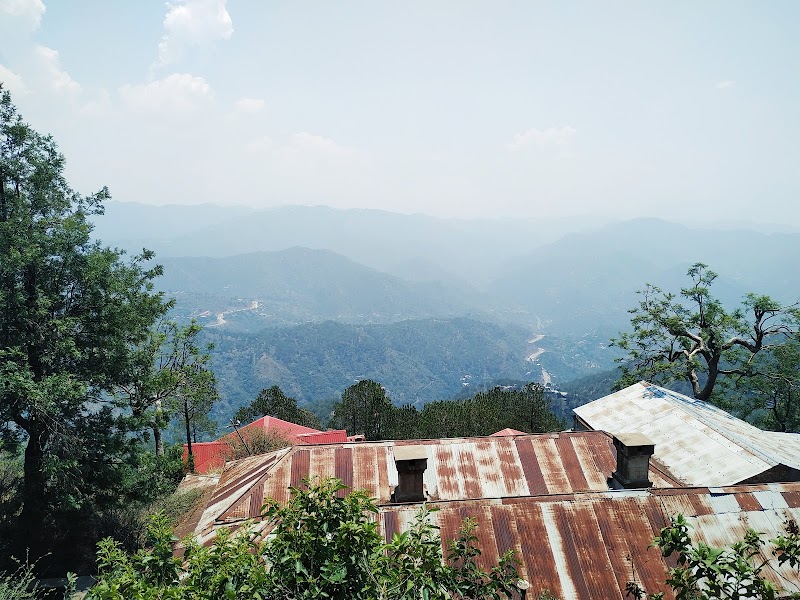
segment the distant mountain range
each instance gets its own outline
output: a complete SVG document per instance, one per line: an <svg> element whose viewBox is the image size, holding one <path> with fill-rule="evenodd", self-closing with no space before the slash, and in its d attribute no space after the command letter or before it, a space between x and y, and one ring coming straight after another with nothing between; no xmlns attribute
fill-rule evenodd
<svg viewBox="0 0 800 600"><path fill-rule="evenodd" d="M217 345L214 358L226 395L223 412L251 399L262 385L278 384L308 402L343 391L357 377L374 377L388 387L397 401L422 402L463 391L466 375L485 382L498 378L550 380L556 387L612 369L616 355L608 346L608 339L627 327L637 292L647 281L675 293L688 284L685 272L693 262L703 261L720 274L712 290L727 306L736 306L746 292L766 293L786 303L800 299L800 279L796 277L796 257L800 255L800 232L777 232L781 227L693 227L652 219L613 222L600 218L502 221L441 219L371 210L337 210L326 207L288 207L264 210L206 205L195 207L110 203L94 233L105 242L135 252L146 246L155 250L166 271L157 286L177 300L176 317L197 318Z"/></svg>
<svg viewBox="0 0 800 600"><path fill-rule="evenodd" d="M138 251L145 245L163 257L184 257L189 256L222 257L261 251L274 251L297 247L331 250L361 264L414 280L430 270L437 279L447 276L473 281L486 279L493 274L497 264L559 238L567 232L593 227L609 220L596 217L574 219L471 220L443 219L422 215L406 215L377 210L359 209L339 210L324 206L290 206L260 210L237 207L229 209L213 205L160 207L138 204L110 202L104 216L97 219L97 238L130 251Z"/></svg>
<svg viewBox="0 0 800 600"><path fill-rule="evenodd" d="M463 283L421 282L408 281L356 263L331 251L302 248L291 248L283 251L253 253L221 258L196 257L168 258L159 261L164 267L164 276L158 280L158 287L177 299L179 313L185 317L193 316L204 325L226 324L239 330L251 330L277 324L293 324L315 321L335 320L352 323L382 323L436 316L460 316L477 313L480 306L490 304L478 291Z"/></svg>

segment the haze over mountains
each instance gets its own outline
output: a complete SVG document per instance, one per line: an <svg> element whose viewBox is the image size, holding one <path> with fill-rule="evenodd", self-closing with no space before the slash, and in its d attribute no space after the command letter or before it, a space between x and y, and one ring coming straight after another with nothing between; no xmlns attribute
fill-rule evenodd
<svg viewBox="0 0 800 600"><path fill-rule="evenodd" d="M424 402L449 396L473 384L489 385L493 379L514 378L550 382L556 387L576 378L611 369L616 354L608 348L609 338L625 328L638 290L646 281L675 292L687 284L686 269L696 261L706 262L720 275L712 291L729 306L751 291L768 294L786 303L800 299L800 283L795 275L795 257L800 254L800 234L777 226L696 228L654 219L611 222L600 217L550 220L455 220L371 210L338 210L320 206L261 210L212 206L154 206L111 202L94 233L106 243L135 252L145 246L154 250L166 272L157 285L175 298L178 318L196 318L221 347L215 356L228 411L253 398L261 388L277 383L308 403L339 393L357 377L371 377L386 385L397 401ZM464 339L479 347L465 352Z"/></svg>

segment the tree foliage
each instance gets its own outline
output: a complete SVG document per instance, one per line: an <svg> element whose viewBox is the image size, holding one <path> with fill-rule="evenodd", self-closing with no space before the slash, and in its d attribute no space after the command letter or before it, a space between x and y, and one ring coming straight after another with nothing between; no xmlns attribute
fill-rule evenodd
<svg viewBox="0 0 800 600"><path fill-rule="evenodd" d="M490 390L478 393L471 398L430 402L420 410L412 405L397 407L393 405L380 385L371 381L362 381L350 387L342 396L342 401L335 405L331 427L346 428L350 434L364 433L367 440L384 439L427 439L445 437L486 436L506 428L510 428L532 433L562 430L564 425L553 413L542 386L535 383L529 383L521 389L496 387Z"/></svg>
<svg viewBox="0 0 800 600"><path fill-rule="evenodd" d="M215 381L209 367L211 345L202 350L197 339L202 328L194 321L184 327L171 320L163 319L150 330L147 338L135 350L133 357L135 367L130 380L118 386L116 393L125 408L130 410L136 429L146 427L151 429L154 435L156 454L160 456L164 454L162 431L173 417L185 422L184 404L189 404L191 411L189 424L197 426L200 420L205 429L214 429L212 421L202 421L204 415L208 415L212 403L217 397Z"/></svg>
<svg viewBox="0 0 800 600"><path fill-rule="evenodd" d="M278 385L266 389L262 389L252 403L245 407L240 408L232 418L236 421L245 424L264 416L270 416L315 429L320 429L321 425L318 418L308 410L298 407L296 399L285 395Z"/></svg>
<svg viewBox="0 0 800 600"><path fill-rule="evenodd" d="M692 283L677 295L649 284L641 291L639 305L631 310L633 331L622 334L611 342L629 353L623 360L623 376L618 383L619 388L641 379L667 384L684 380L690 385L695 398L709 401L722 378L728 378L733 381L758 375L756 358L775 349L797 334L800 315L797 305L784 305L766 295L748 294L744 299L741 307L730 311L711 295L711 287L717 275L702 263L696 263L687 271Z"/></svg>
<svg viewBox="0 0 800 600"><path fill-rule="evenodd" d="M194 472L194 461L192 444L196 437L196 428L216 429L209 416L213 405L218 397L216 379L213 372L209 369L210 355L213 345L209 344L203 349L198 346L197 337L202 328L194 320L190 325L183 327L176 326L169 341L170 345L168 353L171 358L176 384L170 397L169 410L181 424L185 434L184 438L187 445L189 470Z"/></svg>
<svg viewBox="0 0 800 600"><path fill-rule="evenodd" d="M767 429L785 432L800 432L800 341L794 339L775 348L769 353L762 353L754 364L754 376L747 381L747 386L740 386L744 405L755 414L755 420L758 425Z"/></svg>
<svg viewBox="0 0 800 600"><path fill-rule="evenodd" d="M130 377L133 367L131 349L144 340L150 325L167 310L161 296L153 292L152 280L161 272L159 267L148 267L149 251L126 261L120 251L102 247L99 242L92 241L90 216L102 213L102 203L110 197L106 188L86 197L72 190L64 176L64 160L52 138L38 133L22 121L7 92L0 90L0 325L0 425L5 443L25 442L22 522L26 539L33 544L40 539L42 519L56 506L76 507L111 485L116 468L112 457L130 449L107 402L108 394Z"/></svg>
<svg viewBox="0 0 800 600"><path fill-rule="evenodd" d="M765 543L760 534L752 529L747 530L743 539L734 543L728 548L715 548L701 542L693 544L689 534L689 525L681 514L671 519L671 524L662 529L652 544L660 549L665 559L675 555L675 567L670 568L666 584L671 587L677 600L742 600L746 599L773 600L778 597L800 598L800 594L778 589L762 575L769 562L762 557L761 549ZM773 552L777 557L779 565L787 564L791 568L798 569L800 565L800 537L795 521L787 520L784 525L785 533L770 541L775 547ZM645 593L636 582L628 582L628 595L640 599L645 597ZM656 600L663 598L663 592L647 594L647 599Z"/></svg>
<svg viewBox="0 0 800 600"><path fill-rule="evenodd" d="M362 380L350 386L343 392L341 401L334 406L334 413L329 425L334 428L345 429L351 434L363 434L366 440L375 440L386 439L392 412L394 408L385 391L379 383L371 380Z"/></svg>
<svg viewBox="0 0 800 600"><path fill-rule="evenodd" d="M171 532L164 517L156 517L152 522L150 547L129 556L112 539L101 542L98 553L99 582L89 593L89 600L259 598L263 600L310 599L440 600L495 599L511 597L519 579L512 554L508 553L489 571L482 570L474 561L481 551L476 547L475 523L467 520L456 540L451 543L446 561L437 527L431 523L431 512L424 507L407 530L385 544L377 528L375 503L363 492L341 493L345 488L338 479L308 480L300 488L293 488L289 502L284 505L267 503L263 516L271 521L272 534L260 543L245 533L231 534L223 528L210 548L190 543L185 554L185 565L173 557Z"/></svg>

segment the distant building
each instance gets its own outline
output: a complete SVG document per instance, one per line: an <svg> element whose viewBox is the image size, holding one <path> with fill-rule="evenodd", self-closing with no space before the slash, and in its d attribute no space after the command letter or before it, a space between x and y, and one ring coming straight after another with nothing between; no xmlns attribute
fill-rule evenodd
<svg viewBox="0 0 800 600"><path fill-rule="evenodd" d="M346 430L334 430L322 431L269 416L264 416L212 442L193 443L192 447L196 472L203 474L223 468L226 461L231 461L234 455L233 448L237 443L245 444L258 433L271 434L284 438L289 445L299 444L304 445L308 444L346 442L348 438ZM188 461L188 446L184 443L183 450L184 463ZM352 436L351 441L363 440L363 436Z"/></svg>

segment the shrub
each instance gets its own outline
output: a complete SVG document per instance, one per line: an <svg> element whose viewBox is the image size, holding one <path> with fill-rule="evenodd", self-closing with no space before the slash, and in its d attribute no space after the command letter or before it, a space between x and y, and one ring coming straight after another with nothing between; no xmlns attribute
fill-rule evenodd
<svg viewBox="0 0 800 600"><path fill-rule="evenodd" d="M36 598L36 580L34 574L34 566L26 562L18 565L20 566L14 571L9 573L0 572L0 600L27 600Z"/></svg>
<svg viewBox="0 0 800 600"><path fill-rule="evenodd" d="M230 455L232 460L244 458L249 456L271 452L291 445L291 443L285 435L279 432L260 429L255 427L240 429L237 435L229 435L226 440L231 449Z"/></svg>
<svg viewBox="0 0 800 600"><path fill-rule="evenodd" d="M409 531L397 535L386 545L377 530L375 502L362 490L343 495L344 486L338 479L306 480L301 487L293 488L290 500L284 506L273 502L265 505L264 514L273 530L265 542L255 542L246 532L233 534L222 528L211 548L188 543L184 565L172 556L172 537L167 517L160 513L150 523L148 548L130 555L109 538L99 544L98 563L101 578L88 597L95 600L196 599L236 599L287 600L319 598L400 600L425 599L509 598L519 578L510 552L489 572L481 570L474 561L481 551L476 547L475 521L466 520L458 538L452 542L445 562L438 530L431 522L431 511L423 506Z"/></svg>

